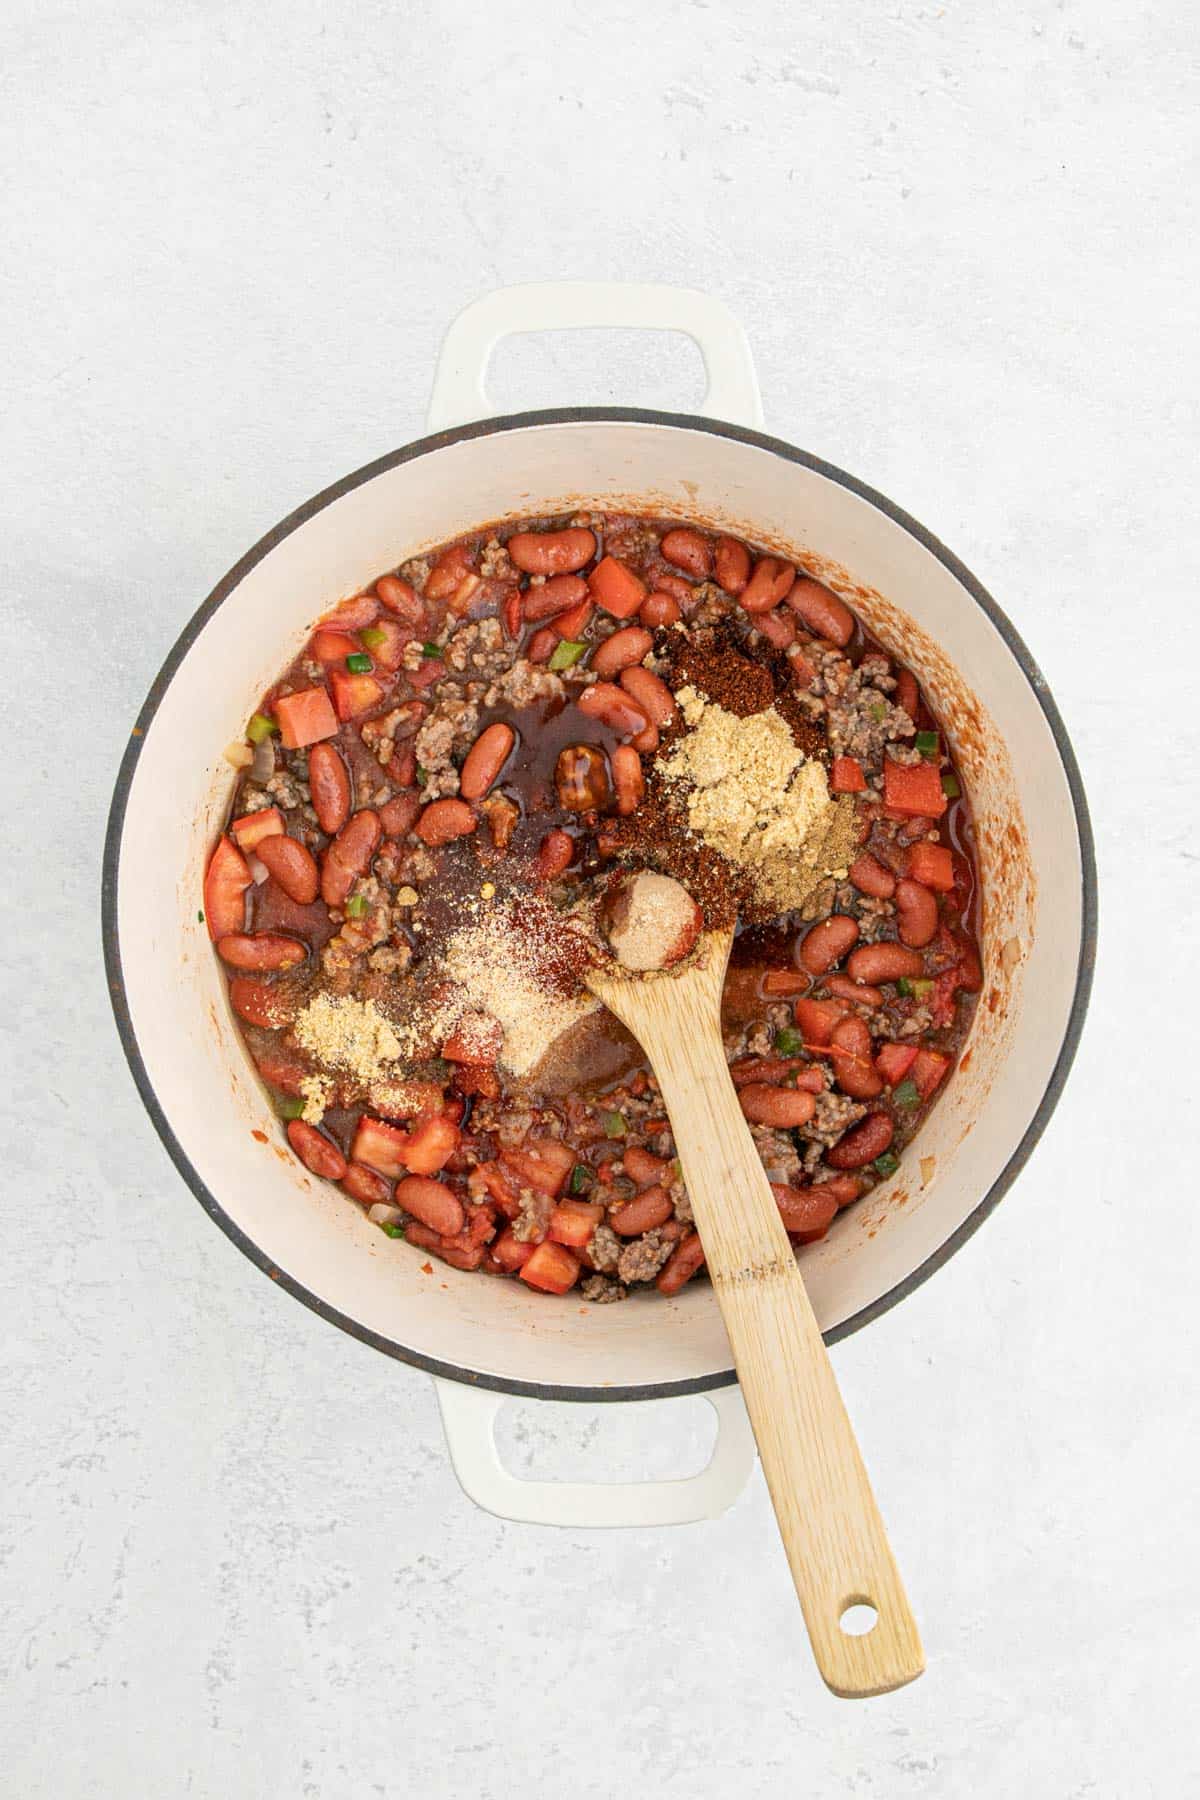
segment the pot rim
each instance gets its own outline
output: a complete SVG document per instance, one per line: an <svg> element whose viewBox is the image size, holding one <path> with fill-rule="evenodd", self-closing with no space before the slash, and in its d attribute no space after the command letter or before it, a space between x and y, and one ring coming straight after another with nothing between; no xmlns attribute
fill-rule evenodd
<svg viewBox="0 0 1200 1800"><path fill-rule="evenodd" d="M382 472L458 442L531 427L569 423L636 423L695 431L744 443L803 466L848 489L891 519L940 561L990 619L1020 667L1049 726L1070 790L1081 860L1081 940L1072 1002L1060 1049L1042 1097L1026 1129L997 1178L954 1232L927 1258L886 1293L823 1335L829 1345L844 1339L887 1312L930 1278L979 1229L1021 1172L1054 1112L1075 1057L1090 997L1097 945L1098 895L1093 835L1086 797L1070 737L1040 668L1005 612L967 567L920 523L878 491L843 470L773 435L697 415L639 408L567 407L500 415L424 436L371 462L319 492L274 526L225 574L187 622L160 667L136 719L118 771L104 842L101 899L102 941L108 989L122 1048L138 1093L173 1164L207 1214L250 1261L321 1318L385 1354L437 1376L517 1396L593 1403L634 1401L702 1393L737 1382L735 1368L682 1380L606 1386L570 1386L506 1379L430 1357L364 1326L284 1271L237 1225L199 1176L173 1130L151 1082L137 1040L125 990L117 912L119 866L127 801L147 731L182 660L213 614L252 568L316 513Z"/></svg>

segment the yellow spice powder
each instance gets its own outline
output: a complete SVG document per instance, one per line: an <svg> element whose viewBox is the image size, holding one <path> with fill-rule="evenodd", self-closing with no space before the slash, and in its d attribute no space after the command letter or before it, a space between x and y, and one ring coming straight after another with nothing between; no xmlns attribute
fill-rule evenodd
<svg viewBox="0 0 1200 1800"><path fill-rule="evenodd" d="M659 759L658 768L668 779L687 785L687 814L691 830L713 849L750 875L759 900L780 912L799 907L821 881L846 872L856 840L852 802L831 799L824 767L801 752L785 719L772 707L746 717L736 717L688 685L675 696L689 730Z"/></svg>

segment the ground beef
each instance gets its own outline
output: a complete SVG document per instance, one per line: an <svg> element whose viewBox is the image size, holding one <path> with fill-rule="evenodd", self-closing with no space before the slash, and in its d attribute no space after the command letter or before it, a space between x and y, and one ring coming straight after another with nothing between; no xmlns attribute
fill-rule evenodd
<svg viewBox="0 0 1200 1800"><path fill-rule="evenodd" d="M412 558L401 566L399 573L415 589L419 592L423 591L432 567L431 559L424 557Z"/></svg>
<svg viewBox="0 0 1200 1800"><path fill-rule="evenodd" d="M681 1223L690 1225L695 1221L690 1198L685 1185L681 1177L677 1177L664 1184L673 1203L675 1219Z"/></svg>
<svg viewBox="0 0 1200 1800"><path fill-rule="evenodd" d="M279 770L267 780L266 789L273 803L286 810L298 808L310 799L309 790L287 770Z"/></svg>
<svg viewBox="0 0 1200 1800"><path fill-rule="evenodd" d="M624 1283L631 1283L652 1280L658 1273L675 1247L670 1240L664 1241L658 1231L651 1231L626 1243L620 1252L616 1272L619 1280Z"/></svg>
<svg viewBox="0 0 1200 1800"><path fill-rule="evenodd" d="M371 970L389 975L393 975L405 972L411 964L413 953L412 948L406 943L382 946L372 951L367 958L368 966Z"/></svg>
<svg viewBox="0 0 1200 1800"><path fill-rule="evenodd" d="M811 1143L828 1148L839 1139L850 1126L866 1115L867 1107L843 1095L828 1091L816 1097L816 1109L810 1121L799 1129L799 1135Z"/></svg>
<svg viewBox="0 0 1200 1800"><path fill-rule="evenodd" d="M803 922L815 921L827 917L833 909L837 885L834 879L830 878L819 885L807 895L800 910L800 917Z"/></svg>
<svg viewBox="0 0 1200 1800"><path fill-rule="evenodd" d="M458 673L464 673L469 669L475 670L487 681L493 680L503 672L512 653L511 646L506 642L499 619L492 617L470 622L462 626L447 639L444 647L446 666Z"/></svg>
<svg viewBox="0 0 1200 1800"><path fill-rule="evenodd" d="M487 542L480 556L479 571L482 576L489 579L511 579L516 577L508 552L497 537L493 536Z"/></svg>
<svg viewBox="0 0 1200 1800"><path fill-rule="evenodd" d="M761 1125L751 1125L751 1132L769 1180L786 1185L794 1185L800 1173L801 1163L794 1141L790 1133Z"/></svg>
<svg viewBox="0 0 1200 1800"><path fill-rule="evenodd" d="M506 704L514 708L521 708L540 702L565 699L565 685L558 675L522 657L491 684L485 697L486 706L493 708Z"/></svg>
<svg viewBox="0 0 1200 1800"><path fill-rule="evenodd" d="M597 1304L613 1303L625 1300L628 1296L628 1288L602 1274L594 1274L584 1279L579 1291L584 1300Z"/></svg>
<svg viewBox="0 0 1200 1800"><path fill-rule="evenodd" d="M858 895L855 909L858 919L861 941L868 943L878 942L889 935L891 924L895 916L895 905L889 900Z"/></svg>
<svg viewBox="0 0 1200 1800"><path fill-rule="evenodd" d="M513 1237L522 1242L538 1242L544 1237L555 1202L552 1197L539 1191L524 1187L519 1190L519 1206L517 1215L511 1227Z"/></svg>
<svg viewBox="0 0 1200 1800"><path fill-rule="evenodd" d="M813 691L826 694L828 743L833 756L852 756L871 768L880 765L885 747L914 734L915 726L907 711L892 704L887 692L896 685L880 658L867 657L856 669L843 657L827 654L819 659L820 665Z"/></svg>
<svg viewBox="0 0 1200 1800"><path fill-rule="evenodd" d="M598 1271L610 1272L617 1269L623 1250L622 1242L608 1225L601 1223L595 1230L589 1246L589 1252L593 1263Z"/></svg>

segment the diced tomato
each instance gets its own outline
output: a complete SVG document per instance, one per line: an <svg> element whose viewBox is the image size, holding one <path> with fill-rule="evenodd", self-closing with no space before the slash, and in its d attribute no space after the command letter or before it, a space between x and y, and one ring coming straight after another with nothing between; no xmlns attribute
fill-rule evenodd
<svg viewBox="0 0 1200 1800"><path fill-rule="evenodd" d="M797 968L777 968L766 971L761 987L765 996L794 995L801 992L810 984L811 978L807 973Z"/></svg>
<svg viewBox="0 0 1200 1800"><path fill-rule="evenodd" d="M542 1241L520 1269L520 1278L536 1289L555 1294L565 1293L576 1283L580 1270L580 1263L563 1245L549 1241Z"/></svg>
<svg viewBox="0 0 1200 1800"><path fill-rule="evenodd" d="M793 647L788 653L788 660L797 686L807 690L811 687L816 678L816 668L799 647Z"/></svg>
<svg viewBox="0 0 1200 1800"><path fill-rule="evenodd" d="M482 1013L472 1013L463 1017L443 1045L441 1052L444 1059L455 1063L494 1067L503 1043L503 1029L499 1022Z"/></svg>
<svg viewBox="0 0 1200 1800"><path fill-rule="evenodd" d="M245 923L244 892L252 883L250 870L241 852L223 836L218 842L210 859L203 884L203 896L205 919L210 937L214 940L244 931Z"/></svg>
<svg viewBox="0 0 1200 1800"><path fill-rule="evenodd" d="M405 1166L414 1174L425 1176L435 1174L443 1168L457 1150L461 1136L458 1126L451 1120L443 1116L434 1116L421 1119L408 1135L404 1155Z"/></svg>
<svg viewBox="0 0 1200 1800"><path fill-rule="evenodd" d="M384 690L381 684L374 676L367 674L354 674L335 668L330 671L329 681L338 718L343 721L352 719L370 710L382 697Z"/></svg>
<svg viewBox="0 0 1200 1800"><path fill-rule="evenodd" d="M487 1192L502 1212L511 1220L517 1216L520 1206L519 1194L508 1174L495 1162L478 1164L472 1172L469 1182L470 1191L476 1192L481 1189Z"/></svg>
<svg viewBox="0 0 1200 1800"><path fill-rule="evenodd" d="M587 1244L604 1216L604 1209L601 1205L572 1199L558 1201L550 1217L547 1236L553 1241L579 1249Z"/></svg>
<svg viewBox="0 0 1200 1800"><path fill-rule="evenodd" d="M525 1242L514 1237L511 1229L506 1229L493 1243L492 1254L495 1259L506 1271L518 1271L532 1256L536 1247L533 1242Z"/></svg>
<svg viewBox="0 0 1200 1800"><path fill-rule="evenodd" d="M282 743L287 748L302 748L336 735L338 728L338 720L325 687L311 687L277 698L273 709L280 728Z"/></svg>
<svg viewBox="0 0 1200 1800"><path fill-rule="evenodd" d="M943 1079L950 1065L950 1057L922 1047L915 1056L912 1067L912 1079L922 1100L927 1099Z"/></svg>
<svg viewBox="0 0 1200 1800"><path fill-rule="evenodd" d="M378 1108L390 1120L409 1120L440 1113L444 1103L444 1088L432 1080L401 1079L382 1084L372 1093Z"/></svg>
<svg viewBox="0 0 1200 1800"><path fill-rule="evenodd" d="M360 1121L352 1144L351 1155L353 1161L362 1162L382 1174L394 1177L400 1176L409 1166L406 1159L409 1137L407 1132L365 1115Z"/></svg>
<svg viewBox="0 0 1200 1800"><path fill-rule="evenodd" d="M889 1087L895 1087L906 1077L918 1054L916 1046L897 1043L885 1043L875 1057L875 1065L880 1075Z"/></svg>
<svg viewBox="0 0 1200 1800"><path fill-rule="evenodd" d="M832 760L830 771L830 790L836 793L851 793L865 791L866 781L861 763L853 757L838 757Z"/></svg>
<svg viewBox="0 0 1200 1800"><path fill-rule="evenodd" d="M346 656L362 652L363 647L360 641L344 632L328 629L320 629L313 636L310 646L311 657L323 664L335 664L343 660Z"/></svg>
<svg viewBox="0 0 1200 1800"><path fill-rule="evenodd" d="M576 1159L572 1151L556 1139L530 1139L520 1148L506 1148L501 1151L500 1161L525 1185L557 1198L565 1185Z"/></svg>
<svg viewBox="0 0 1200 1800"><path fill-rule="evenodd" d="M398 621L391 618L382 618L371 628L373 633L383 635L379 641L373 641L370 653L375 663L382 668L391 671L398 669L402 663L404 649L414 634ZM362 650L361 642L355 649Z"/></svg>
<svg viewBox="0 0 1200 1800"><path fill-rule="evenodd" d="M845 1016L848 1010L845 1004L837 1001L824 1001L808 999L797 999L794 1008L794 1017L808 1047L823 1048L830 1044L832 1031L839 1020Z"/></svg>
<svg viewBox="0 0 1200 1800"><path fill-rule="evenodd" d="M408 671L408 679L410 686L417 690L421 690L432 685L446 676L446 663L439 657L424 657L416 669Z"/></svg>
<svg viewBox="0 0 1200 1800"><path fill-rule="evenodd" d="M266 837L283 834L286 829L279 808L272 806L243 816L233 821L230 828L239 848L247 853Z"/></svg>
<svg viewBox="0 0 1200 1800"><path fill-rule="evenodd" d="M884 804L903 816L938 818L945 812L948 802L942 789L940 772L936 764L923 761L913 765L902 764L889 757L884 758Z"/></svg>
<svg viewBox="0 0 1200 1800"><path fill-rule="evenodd" d="M931 889L948 892L953 891L955 884L955 873L952 852L943 846L921 841L911 847L908 854L907 871L910 878Z"/></svg>
<svg viewBox="0 0 1200 1800"><path fill-rule="evenodd" d="M576 606L556 616L551 623L551 627L563 640L574 640L578 639L593 611L593 604L591 598L586 598Z"/></svg>
<svg viewBox="0 0 1200 1800"><path fill-rule="evenodd" d="M617 618L629 618L637 611L646 597L647 590L640 578L626 565L610 555L606 555L588 575L587 580L592 599L604 609Z"/></svg>

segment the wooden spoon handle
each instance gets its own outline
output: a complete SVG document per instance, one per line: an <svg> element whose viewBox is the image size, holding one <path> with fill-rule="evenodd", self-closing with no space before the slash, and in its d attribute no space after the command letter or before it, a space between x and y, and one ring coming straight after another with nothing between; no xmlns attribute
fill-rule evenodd
<svg viewBox="0 0 1200 1800"><path fill-rule="evenodd" d="M925 1667L921 1643L851 1425L786 1232L727 1069L718 1032L697 1016L694 1030L677 1028L644 1036L673 1126L675 1141L801 1606L820 1673L834 1693L848 1698L892 1691L918 1676ZM865 1635L849 1635L839 1623L846 1608L863 1602L876 1609L878 1620Z"/></svg>

